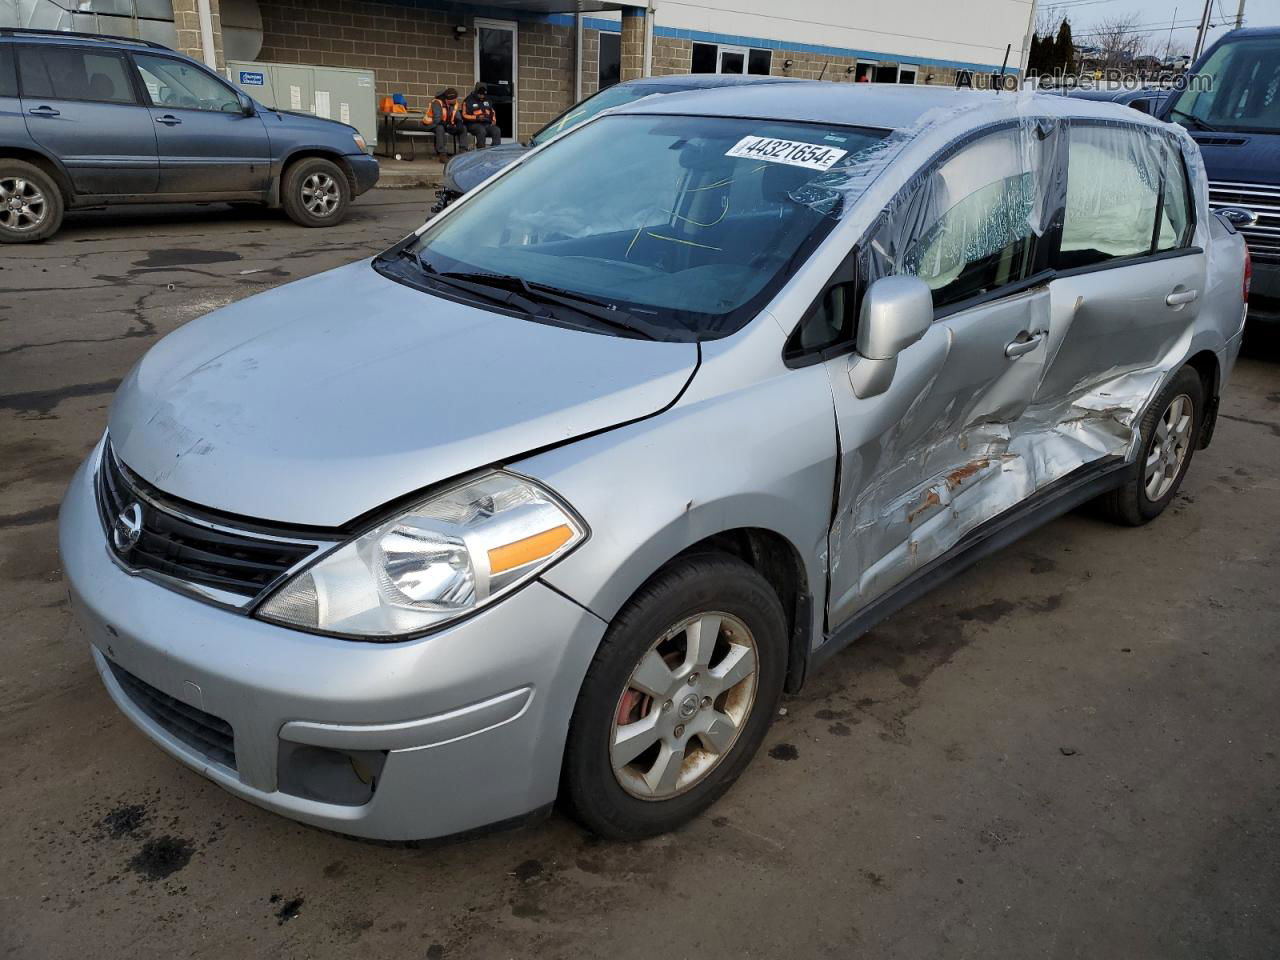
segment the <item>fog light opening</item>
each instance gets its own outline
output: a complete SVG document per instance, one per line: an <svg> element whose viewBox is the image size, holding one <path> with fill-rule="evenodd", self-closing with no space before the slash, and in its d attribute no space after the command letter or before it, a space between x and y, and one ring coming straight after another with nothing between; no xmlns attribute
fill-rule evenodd
<svg viewBox="0 0 1280 960"><path fill-rule="evenodd" d="M388 751L348 751L281 741L278 762L278 788L281 792L321 802L349 806L358 806L368 803L375 794Z"/></svg>

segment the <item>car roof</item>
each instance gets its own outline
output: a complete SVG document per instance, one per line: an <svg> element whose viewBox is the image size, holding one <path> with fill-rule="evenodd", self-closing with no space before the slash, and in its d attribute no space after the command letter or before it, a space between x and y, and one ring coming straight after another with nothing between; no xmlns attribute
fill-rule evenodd
<svg viewBox="0 0 1280 960"><path fill-rule="evenodd" d="M1134 121L1144 115L1113 104L1026 91L999 94L989 91L959 90L939 86L803 81L797 84L744 86L646 98L615 109L614 113L645 114L692 114L712 116L766 118L899 130L914 127L929 115L929 120L940 122L963 112L975 126L985 119L1005 117L1013 110L1031 115L1093 117Z"/></svg>
<svg viewBox="0 0 1280 960"><path fill-rule="evenodd" d="M114 35L24 28L0 27L0 41L20 41L24 43L49 44L75 43L91 46L115 46L135 48L139 47L175 53L171 48L154 41Z"/></svg>
<svg viewBox="0 0 1280 960"><path fill-rule="evenodd" d="M726 87L737 87L760 84L805 82L797 78L768 75L702 74L675 75L644 77L622 82L619 86L631 87L636 86L653 87L655 93L662 91L677 92Z"/></svg>

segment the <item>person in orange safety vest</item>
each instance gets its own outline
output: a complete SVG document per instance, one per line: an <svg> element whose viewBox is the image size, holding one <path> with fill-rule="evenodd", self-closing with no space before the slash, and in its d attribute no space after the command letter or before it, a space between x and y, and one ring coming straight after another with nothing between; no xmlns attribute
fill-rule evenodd
<svg viewBox="0 0 1280 960"><path fill-rule="evenodd" d="M501 132L496 123L496 113L488 97L488 91L485 84L479 83L465 101L462 114L468 132L474 138L477 149L484 147L486 136L489 140L489 145L496 146L501 142Z"/></svg>
<svg viewBox="0 0 1280 960"><path fill-rule="evenodd" d="M462 106L458 99L458 91L454 88L447 88L436 95L427 107L422 120L423 125L434 133L436 157L443 164L448 158L445 149L445 140L447 135L462 135L464 131L462 115ZM465 136L458 140L458 152L466 151Z"/></svg>

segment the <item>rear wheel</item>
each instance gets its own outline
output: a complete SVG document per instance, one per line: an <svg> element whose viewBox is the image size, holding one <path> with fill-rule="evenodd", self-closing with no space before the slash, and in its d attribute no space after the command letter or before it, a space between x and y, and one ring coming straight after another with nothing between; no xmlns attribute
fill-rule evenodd
<svg viewBox="0 0 1280 960"><path fill-rule="evenodd" d="M784 678L787 630L782 606L772 588L753 568L732 557L711 556L682 559L656 576L615 619L588 672L575 708L565 755L564 794L572 813L588 828L610 839L636 839L672 830L704 811L728 790L756 753L777 708Z"/></svg>
<svg viewBox="0 0 1280 960"><path fill-rule="evenodd" d="M1200 433L1204 407L1204 388L1196 370L1184 367L1173 378L1152 403L1142 420L1140 454L1123 485L1100 498L1099 506L1109 519L1127 525L1141 525L1157 517L1174 498L1190 465Z"/></svg>
<svg viewBox="0 0 1280 960"><path fill-rule="evenodd" d="M41 241L53 235L61 225L64 211L64 202L58 186L43 170L27 162L14 159L0 158L0 243L17 243Z"/></svg>
<svg viewBox="0 0 1280 960"><path fill-rule="evenodd" d="M282 202L288 216L301 225L315 227L336 225L346 218L351 198L351 190L345 174L334 162L318 157L300 159L286 170L282 184Z"/></svg>

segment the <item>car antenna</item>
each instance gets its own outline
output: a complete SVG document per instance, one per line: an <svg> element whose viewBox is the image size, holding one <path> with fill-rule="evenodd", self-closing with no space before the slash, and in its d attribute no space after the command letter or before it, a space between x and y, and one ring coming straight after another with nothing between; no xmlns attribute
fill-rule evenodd
<svg viewBox="0 0 1280 960"><path fill-rule="evenodd" d="M1000 72L998 81L996 85L996 95L1000 93L1003 87L1003 79L1005 75L1011 50L1011 42L1006 45L1006 51Z"/></svg>
<svg viewBox="0 0 1280 960"><path fill-rule="evenodd" d="M820 82L824 78L826 69L829 66L829 62L824 62L822 70L818 79Z"/></svg>

